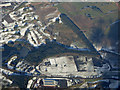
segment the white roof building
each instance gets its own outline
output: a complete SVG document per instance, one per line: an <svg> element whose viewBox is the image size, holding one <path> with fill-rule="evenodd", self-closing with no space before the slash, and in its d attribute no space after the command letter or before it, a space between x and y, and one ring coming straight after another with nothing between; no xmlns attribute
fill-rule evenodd
<svg viewBox="0 0 120 90"><path fill-rule="evenodd" d="M3 24L6 26L8 25L8 23L5 19L2 23Z"/></svg>
<svg viewBox="0 0 120 90"><path fill-rule="evenodd" d="M0 4L0 7L6 6L4 7L11 6L11 3L7 3L5 4Z"/></svg>
<svg viewBox="0 0 120 90"><path fill-rule="evenodd" d="M49 58L51 65L55 65L56 64L56 60L54 59L50 59Z"/></svg>

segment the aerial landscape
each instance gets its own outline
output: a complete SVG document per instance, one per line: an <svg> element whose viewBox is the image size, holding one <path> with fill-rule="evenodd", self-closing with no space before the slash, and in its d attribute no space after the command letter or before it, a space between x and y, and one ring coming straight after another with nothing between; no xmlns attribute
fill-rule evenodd
<svg viewBox="0 0 120 90"><path fill-rule="evenodd" d="M15 88L19 90L23 89L27 90L38 89L42 88L44 90L59 90L57 89L66 90L79 90L82 88L102 90L112 88L116 90L120 88L120 76L119 78L120 70L120 44L119 37L120 31L119 33L120 19L120 2L51 2L29 2L0 2L0 90L8 89L13 89Z"/></svg>

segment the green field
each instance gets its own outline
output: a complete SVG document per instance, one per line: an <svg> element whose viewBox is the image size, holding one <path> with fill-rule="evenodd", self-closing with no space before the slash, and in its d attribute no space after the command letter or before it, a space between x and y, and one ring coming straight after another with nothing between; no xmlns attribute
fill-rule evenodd
<svg viewBox="0 0 120 90"><path fill-rule="evenodd" d="M79 2L75 3L77 2L67 3L68 2L64 3L60 3L56 6L60 12L65 14L72 19L73 22L83 30L86 30L86 32L84 32L84 33L89 40L94 44L100 44L106 46L112 45L111 44L111 42L109 36L111 32L117 33L119 32L115 32L118 30L113 29L113 30L111 29L110 24L116 21L117 19L118 21L118 8L116 4L117 3L111 2ZM92 17L85 16L89 14ZM104 42L102 41L107 40ZM107 43L107 44L105 43L106 41ZM86 7L88 8L85 8ZM113 38L114 40L114 37Z"/></svg>

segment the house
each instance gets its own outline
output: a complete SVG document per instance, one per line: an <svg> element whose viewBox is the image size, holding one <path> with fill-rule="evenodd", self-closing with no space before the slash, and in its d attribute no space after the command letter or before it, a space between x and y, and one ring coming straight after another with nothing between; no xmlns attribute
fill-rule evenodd
<svg viewBox="0 0 120 90"><path fill-rule="evenodd" d="M7 25L14 22L14 21L10 16L8 13L2 20L3 20L2 24L4 21L4 25Z"/></svg>
<svg viewBox="0 0 120 90"><path fill-rule="evenodd" d="M11 3L3 3L5 4L0 4L0 7L6 7L11 6Z"/></svg>
<svg viewBox="0 0 120 90"><path fill-rule="evenodd" d="M24 7L23 11L28 11L29 9L29 7Z"/></svg>
<svg viewBox="0 0 120 90"><path fill-rule="evenodd" d="M18 24L17 23L14 27L14 29L17 29L18 28Z"/></svg>
<svg viewBox="0 0 120 90"><path fill-rule="evenodd" d="M3 20L2 24L6 26L7 24L8 26L8 22L5 20Z"/></svg>
<svg viewBox="0 0 120 90"><path fill-rule="evenodd" d="M38 19L40 17L38 15L34 15L34 20Z"/></svg>
<svg viewBox="0 0 120 90"><path fill-rule="evenodd" d="M52 20L52 22L54 22L59 21L59 17L54 17Z"/></svg>
<svg viewBox="0 0 120 90"><path fill-rule="evenodd" d="M29 7L30 12L32 10L34 9L31 7Z"/></svg>
<svg viewBox="0 0 120 90"><path fill-rule="evenodd" d="M33 80L29 80L28 83L27 88L30 88L33 82Z"/></svg>

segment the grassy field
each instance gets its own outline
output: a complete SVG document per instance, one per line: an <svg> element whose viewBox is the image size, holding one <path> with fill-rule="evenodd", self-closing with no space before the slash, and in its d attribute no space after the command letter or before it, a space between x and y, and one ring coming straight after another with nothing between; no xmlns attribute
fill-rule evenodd
<svg viewBox="0 0 120 90"><path fill-rule="evenodd" d="M66 25L72 29L73 31L74 32L78 35L80 39L84 42L87 47L88 45L88 47L90 50L95 52L96 51L92 44L86 37L79 27L75 24L74 23L69 17L66 16L68 15L63 14L60 16L65 25Z"/></svg>
<svg viewBox="0 0 120 90"><path fill-rule="evenodd" d="M74 15L78 14L81 15L90 14L95 17L103 16L104 14L109 12L110 11L118 10L117 9L117 7L115 3L111 3L103 2L104 3L100 2L99 3L97 2L98 3L92 2L79 2L75 3L77 2L73 2L71 3L61 3L56 6L57 8L58 6L59 11L62 13ZM87 7L89 6L97 6L95 8Z"/></svg>
<svg viewBox="0 0 120 90"><path fill-rule="evenodd" d="M85 2L81 3L83 2L76 3L75 2L71 3L61 3L56 6L61 13L65 13L68 17L70 17L75 24L80 27L81 30L85 30L87 32L84 32L84 33L89 40L93 43L96 44L96 43L99 44L99 43L105 46L109 46L109 44L106 44L102 42L105 40L106 40L106 42L110 43L110 38L108 38L109 33L111 32L110 25L112 23L116 21L117 19L118 21L118 8L116 4L117 3L111 2L112 3L105 2L101 2L97 3L93 2L89 3ZM86 16L89 14L91 17ZM113 29L112 31L114 31ZM117 33L116 31L115 33Z"/></svg>

